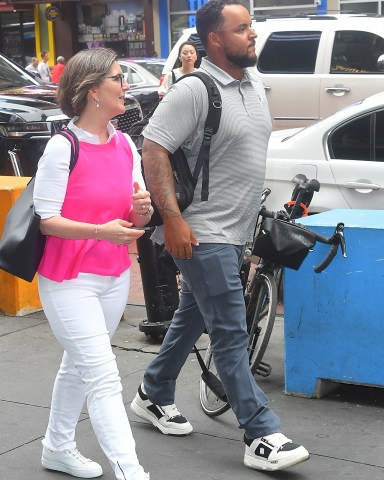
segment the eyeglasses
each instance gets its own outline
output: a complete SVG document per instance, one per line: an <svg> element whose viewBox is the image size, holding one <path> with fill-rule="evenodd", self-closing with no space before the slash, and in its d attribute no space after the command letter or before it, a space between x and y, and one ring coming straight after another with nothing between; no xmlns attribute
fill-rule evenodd
<svg viewBox="0 0 384 480"><path fill-rule="evenodd" d="M105 78L116 80L114 81L120 81L120 84L122 88L125 81L124 75L122 74L117 74L119 75L109 76Z"/></svg>

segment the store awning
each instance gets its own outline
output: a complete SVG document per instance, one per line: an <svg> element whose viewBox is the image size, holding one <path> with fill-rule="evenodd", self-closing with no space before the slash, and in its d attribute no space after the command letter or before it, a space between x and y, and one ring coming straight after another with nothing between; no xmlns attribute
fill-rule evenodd
<svg viewBox="0 0 384 480"><path fill-rule="evenodd" d="M12 11L14 10L14 6L9 3L5 2L0 2L0 12L5 12Z"/></svg>

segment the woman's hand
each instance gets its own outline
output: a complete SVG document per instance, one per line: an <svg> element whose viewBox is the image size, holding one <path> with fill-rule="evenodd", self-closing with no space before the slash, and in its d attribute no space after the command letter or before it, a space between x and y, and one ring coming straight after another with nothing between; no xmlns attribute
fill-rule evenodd
<svg viewBox="0 0 384 480"><path fill-rule="evenodd" d="M141 215L145 214L151 207L151 198L150 193L146 190L142 190L140 186L136 181L133 185L135 191L131 198L132 198L132 209L136 214Z"/></svg>
<svg viewBox="0 0 384 480"><path fill-rule="evenodd" d="M144 230L136 229L132 228L132 223L121 219L117 219L97 226L97 240L104 240L109 241L117 245L122 245L124 244L129 245L133 241L138 239L145 233Z"/></svg>
<svg viewBox="0 0 384 480"><path fill-rule="evenodd" d="M150 193L146 190L142 190L140 186L136 181L133 185L135 191L131 198L132 198L132 209L129 216L129 220L135 225L140 227L146 225L150 220L152 216L153 212L153 206L152 208Z"/></svg>

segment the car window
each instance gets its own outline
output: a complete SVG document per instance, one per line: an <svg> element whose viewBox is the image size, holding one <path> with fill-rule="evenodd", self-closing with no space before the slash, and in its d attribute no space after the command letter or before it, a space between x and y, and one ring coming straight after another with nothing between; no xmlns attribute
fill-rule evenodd
<svg viewBox="0 0 384 480"><path fill-rule="evenodd" d="M377 112L362 116L340 127L333 132L329 139L329 149L331 158L350 160L377 161L384 162L384 110Z"/></svg>
<svg viewBox="0 0 384 480"><path fill-rule="evenodd" d="M144 83L144 79L138 74L136 70L132 69L130 69L131 71L131 83L137 84L140 83Z"/></svg>
<svg viewBox="0 0 384 480"><path fill-rule="evenodd" d="M260 72L265 73L284 74L309 74L314 73L316 62L318 48L321 35L321 31L281 31L272 33L267 40L258 59L258 68Z"/></svg>
<svg viewBox="0 0 384 480"><path fill-rule="evenodd" d="M149 63L141 63L142 66L157 78L160 79L162 73L163 67L164 69L164 64L147 62Z"/></svg>
<svg viewBox="0 0 384 480"><path fill-rule="evenodd" d="M369 32L359 31L339 31L335 33L335 38L332 53L332 57L330 73L354 74L359 73L382 73L378 68L377 61L380 55L384 54L384 39L377 35Z"/></svg>
<svg viewBox="0 0 384 480"><path fill-rule="evenodd" d="M120 64L125 80L130 84L133 84L144 83L144 79L137 73L137 71L130 67L126 65L122 64Z"/></svg>
<svg viewBox="0 0 384 480"><path fill-rule="evenodd" d="M14 67L4 59L0 58L0 90L7 89L13 87L15 88L23 86L27 86L33 84L33 82L28 74L23 72L21 69L19 70Z"/></svg>

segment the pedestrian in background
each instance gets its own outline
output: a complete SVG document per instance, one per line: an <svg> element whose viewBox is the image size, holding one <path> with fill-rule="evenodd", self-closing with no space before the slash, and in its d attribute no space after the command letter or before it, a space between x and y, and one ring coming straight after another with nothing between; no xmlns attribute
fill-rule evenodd
<svg viewBox="0 0 384 480"><path fill-rule="evenodd" d="M37 57L32 57L31 60L31 62L25 67L27 71L28 71L34 74L34 76L37 76L41 78L38 69L39 61Z"/></svg>
<svg viewBox="0 0 384 480"><path fill-rule="evenodd" d="M200 199L202 179L200 174L192 204L181 214L176 200L168 154L183 146L192 172L201 145L208 108L208 97L204 84L193 76L183 78L170 89L155 111L145 130L142 156L148 187L163 219L163 232L158 229L154 232L153 240L164 243L182 275L182 286L179 304L158 354L146 369L143 382L131 404L132 411L153 425L164 434L187 435L193 431L192 425L175 406L175 392L178 375L198 339L206 329L210 337L214 362L231 406L244 433L245 452L244 463L249 468L263 470L280 470L309 459L308 451L282 434L279 418L268 405L267 397L257 384L250 368L247 348L248 340L243 290L239 273L246 243L253 237L264 182L267 148L271 130L271 121L263 84L256 76L253 68L256 63L255 43L256 35L251 26L251 18L246 8L236 0L209 0L196 13L197 32L207 53L202 60L201 69L213 78L221 94L222 111L219 129L212 139L209 166L209 199L205 202Z"/></svg>
<svg viewBox="0 0 384 480"><path fill-rule="evenodd" d="M65 67L65 59L62 55L57 57L57 62L52 69L51 75L52 81L53 83L58 84L63 71Z"/></svg>
<svg viewBox="0 0 384 480"><path fill-rule="evenodd" d="M186 41L181 44L179 48L178 59L180 66L167 73L164 77L163 81L158 91L160 99L164 96L172 84L176 82L180 77L188 73L190 73L196 70L196 63L198 59L198 55L196 47L192 41Z"/></svg>
<svg viewBox="0 0 384 480"><path fill-rule="evenodd" d="M51 81L51 74L50 69L48 63L49 58L49 54L45 51L41 51L41 60L38 65L38 71L42 80L47 83Z"/></svg>
<svg viewBox="0 0 384 480"><path fill-rule="evenodd" d="M134 441L122 397L122 385L110 340L117 328L127 303L130 280L129 244L143 234L144 230L130 228L144 226L150 219L153 211L150 195L146 190L141 171L140 157L130 137L116 130L109 120L125 112L125 93L128 89L115 52L110 49L96 48L79 52L69 60L63 72L58 89L58 102L64 114L71 118L68 127L78 138L80 147L77 163L69 175L70 153L70 140L60 135L53 136L48 142L38 166L34 191L34 202L37 213L41 216L41 231L47 238L43 257L38 269L39 294L45 314L56 338L65 351L54 385L49 422L43 442L42 464L45 468L65 472L77 477L92 478L102 475L102 469L99 464L84 457L76 448L75 431L85 400L94 432L118 480L150 480L137 459Z"/></svg>

